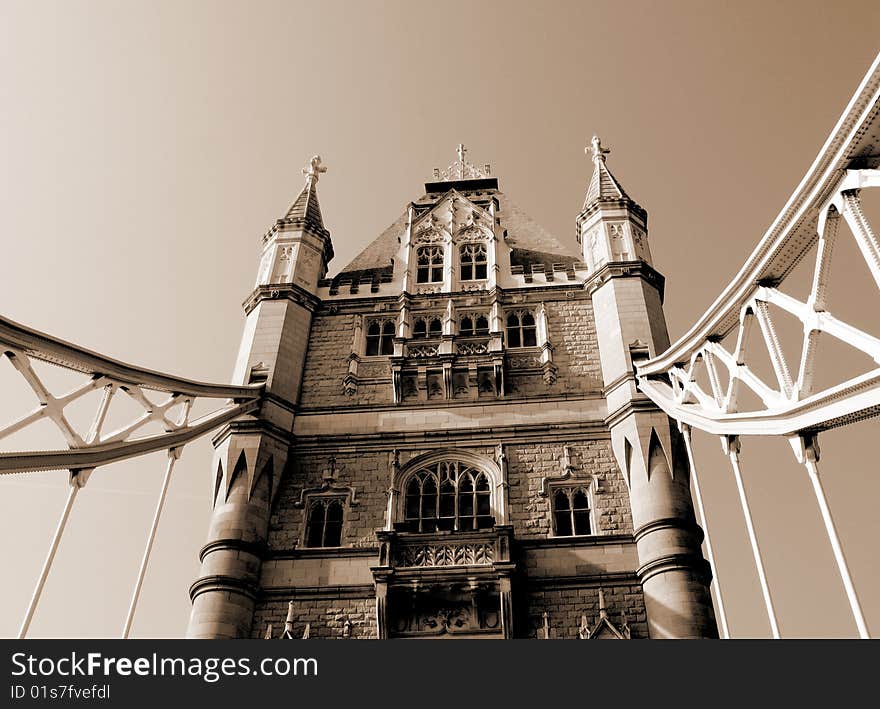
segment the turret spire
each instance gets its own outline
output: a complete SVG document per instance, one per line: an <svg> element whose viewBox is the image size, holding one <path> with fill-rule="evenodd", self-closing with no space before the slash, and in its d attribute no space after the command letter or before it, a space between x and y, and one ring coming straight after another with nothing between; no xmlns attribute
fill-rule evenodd
<svg viewBox="0 0 880 709"><path fill-rule="evenodd" d="M594 165L594 170L587 191L583 207L583 211L600 200L631 200L621 185L611 173L606 164L606 155L612 151L608 148L602 146L601 139L594 135L591 141L591 145L585 148L585 154L590 155Z"/></svg>
<svg viewBox="0 0 880 709"><path fill-rule="evenodd" d="M327 168L323 166L320 155L314 155L302 171L306 178L305 185L283 219L287 222L302 223L326 231L324 224L318 199L316 186L321 174L327 172Z"/></svg>

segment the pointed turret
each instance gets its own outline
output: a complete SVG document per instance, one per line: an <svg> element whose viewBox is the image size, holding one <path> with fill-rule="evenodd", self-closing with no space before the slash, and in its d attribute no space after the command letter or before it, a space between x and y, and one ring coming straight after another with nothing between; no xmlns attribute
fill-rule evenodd
<svg viewBox="0 0 880 709"><path fill-rule="evenodd" d="M327 168L321 165L321 156L314 156L307 167L303 169L306 179L305 185L287 212L282 221L286 224L308 227L317 232L329 233L324 226L317 193L317 183L320 175L326 172Z"/></svg>
<svg viewBox="0 0 880 709"><path fill-rule="evenodd" d="M212 472L215 492L214 505L208 543L201 554L201 574L189 591L193 602L188 637L222 639L249 636L253 622L255 591L259 586L263 552L268 534L270 509L289 455L289 442L277 433L292 430L293 411L298 403L312 315L319 302L316 293L333 253L329 232L324 226L315 185L325 169L316 155L303 171L306 183L286 214L263 237L261 261L256 286L244 304L247 317L232 380L238 384L263 383L271 397L264 400L258 418L232 421L217 434ZM282 637L292 637L293 619L291 604Z"/></svg>
<svg viewBox="0 0 880 709"><path fill-rule="evenodd" d="M589 147L585 148L585 153L593 156L594 170L587 191L583 207L583 211L601 201L632 201L616 178L612 174L606 164L605 156L610 153L610 149L602 147L600 139L594 136Z"/></svg>
<svg viewBox="0 0 880 709"><path fill-rule="evenodd" d="M641 261L651 264L651 258L647 243L647 213L642 207L632 200L607 166L605 157L611 150L603 146L599 138L595 135L585 152L591 156L594 167L582 210L577 220L578 235L585 261L592 272L598 271L601 267L610 262Z"/></svg>
<svg viewBox="0 0 880 709"><path fill-rule="evenodd" d="M606 165L607 150L595 136L586 153L591 154L594 168L583 209L577 218L578 233L588 267L587 287L592 300L608 416L614 454L629 491L640 568L638 572L644 593L650 637L718 637L708 586L711 574L701 552L702 533L695 523L690 495L687 465L676 439L677 431L671 420L636 388L632 362L641 357L653 357L670 346L662 304L664 280L653 268L647 242L647 213L628 196ZM626 637L629 627L616 628L609 622L603 590L599 590L599 622L589 636L596 637L603 624L617 637Z"/></svg>
<svg viewBox="0 0 880 709"><path fill-rule="evenodd" d="M294 284L312 293L316 293L318 281L325 276L329 262L334 254L329 232L324 225L317 193L317 183L321 174L328 170L322 165L320 156L315 155L302 173L306 176L305 184L283 218L279 219L263 238L264 248L256 286Z"/></svg>

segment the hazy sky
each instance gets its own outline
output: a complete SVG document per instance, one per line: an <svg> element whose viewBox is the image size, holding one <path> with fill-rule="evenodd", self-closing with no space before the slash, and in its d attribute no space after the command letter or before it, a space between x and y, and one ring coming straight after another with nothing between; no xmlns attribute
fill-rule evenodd
<svg viewBox="0 0 880 709"><path fill-rule="evenodd" d="M821 2L10 2L0 1L0 205L0 310L5 316L124 360L198 379L229 381L243 322L242 302L254 284L261 233L282 215L302 185L301 167L318 152L330 170L319 182L320 203L338 255L330 268L337 271L417 197L432 168L448 165L461 141L475 163L490 162L503 190L561 239L571 239L591 168L582 150L595 132L613 149L607 163L631 195L647 209L655 265L667 278L666 315L675 339L718 295L798 183L878 50L880 2ZM121 628L162 474L161 455L98 470L79 499L32 629L32 636L114 636ZM784 635L852 635L854 630L806 478L783 442L744 443L744 467ZM181 636L189 613L188 587L197 574L197 551L206 538L210 502L209 441L187 446L175 474L133 636ZM877 422L823 436L822 470L870 627L880 633L880 572L873 568L878 534L876 456L868 445L878 436ZM0 534L5 568L0 597L0 635L16 633L67 491L62 473L0 479ZM697 441L705 490L733 634L766 637L768 630L731 477L716 440ZM859 299L865 276L853 260L852 272L838 268L839 304L867 326L876 325L876 308ZM1 421L23 414L29 397L4 388ZM14 386L2 361L0 386Z"/></svg>

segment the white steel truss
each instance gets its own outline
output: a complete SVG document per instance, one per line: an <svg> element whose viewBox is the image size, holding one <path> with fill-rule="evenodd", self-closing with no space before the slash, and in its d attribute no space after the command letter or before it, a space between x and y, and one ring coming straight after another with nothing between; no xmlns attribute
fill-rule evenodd
<svg viewBox="0 0 880 709"><path fill-rule="evenodd" d="M237 386L202 383L175 377L119 362L0 317L0 355L8 360L36 397L36 408L0 429L0 441L42 420L48 420L59 430L69 448L63 449L0 453L0 474L56 470L69 470L70 490L19 632L20 639L27 634L77 495L96 467L162 450L167 451L169 458L158 501L122 633L123 638L129 634L175 462L185 444L240 416L257 412L263 392L263 385ZM86 380L63 394L54 394L33 367L33 359L45 362L85 375ZM64 409L97 389L102 392L88 431L77 430ZM126 396L140 406L141 412L113 430L104 431L112 401L119 396ZM217 402L212 412L191 421L190 414L193 404L201 398ZM158 423L163 433L137 436L146 425ZM148 398L146 391L162 394L162 401L155 402Z"/></svg>
<svg viewBox="0 0 880 709"><path fill-rule="evenodd" d="M639 388L689 433L691 427L720 436L724 451L730 459L773 637L781 635L741 473L740 435L785 436L808 474L860 637L867 638L869 633L818 473L818 432L880 415L880 339L829 313L828 289L834 248L841 221L845 221L876 285L880 290L880 243L862 208L862 191L880 187L880 119L880 55L875 60L810 169L735 278L686 335L652 359L635 363ZM868 356L874 364L853 378L838 377L838 383L816 390L816 351L822 335L835 339ZM781 291L780 284L815 246L816 252L809 295L803 302ZM801 354L797 362L787 360L780 342L773 306L785 317L795 317L803 333ZM766 381L756 371L755 353L748 345L758 329L761 347L771 363L773 381ZM744 394L747 390L759 404L748 405ZM690 459L693 481L699 499L695 467ZM701 520L705 527L705 511L699 498ZM730 336L733 346L721 345ZM728 625L721 606L722 623Z"/></svg>
<svg viewBox="0 0 880 709"><path fill-rule="evenodd" d="M208 384L174 377L119 362L25 327L0 317L0 352L12 365L33 392L37 401L36 408L0 429L0 441L42 420L51 420L67 442L68 449L0 453L0 474L31 472L43 470L85 470L153 452L178 448L238 416L255 411L259 407L262 385L238 386ZM88 376L85 382L62 394L53 394L31 365L34 358ZM67 407L95 390L102 390L102 396L88 431L78 431L64 412ZM142 412L131 420L111 431L104 430L111 403L118 396L126 396L141 408ZM215 411L190 421L190 408L199 399L216 400ZM165 433L137 437L138 432L152 422L159 422ZM158 402L150 401L144 391L157 392L164 397Z"/></svg>

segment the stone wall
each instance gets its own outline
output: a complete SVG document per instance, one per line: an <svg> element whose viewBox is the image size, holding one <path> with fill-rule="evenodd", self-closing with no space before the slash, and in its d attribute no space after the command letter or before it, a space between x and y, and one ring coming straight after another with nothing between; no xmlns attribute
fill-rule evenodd
<svg viewBox="0 0 880 709"><path fill-rule="evenodd" d="M542 495L542 480L588 484L592 475L597 478L597 491L592 495L594 530L597 535L632 534L632 520L627 489L614 459L609 440L599 439L571 443L568 447L573 473L568 481L562 480L563 443L514 443L507 446L510 486L509 497L511 522L518 538L547 537L551 532L550 509L550 498Z"/></svg>
<svg viewBox="0 0 880 709"><path fill-rule="evenodd" d="M541 496L543 479L568 484L589 484L592 476L596 477L597 489L593 496L595 534L632 534L632 522L626 486L612 455L609 439L572 441L568 446L573 475L569 480L562 480L564 447L563 442L530 442L505 444L505 451L508 458L509 491L509 518L517 538L537 538L551 535L550 498ZM295 455L291 474L283 481L270 521L269 545L272 550L283 550L301 546L305 508L298 506L303 492L320 492L324 473L329 469L331 456L335 459L334 485L340 494L347 494L346 487L354 490L354 504L347 508L342 541L345 546L372 546L376 543L374 531L384 526L387 507L387 491L391 484L391 466L392 452L391 448L384 450L366 450L359 452L306 452ZM436 449L427 447L400 451L400 464L405 465L411 458ZM461 446L466 450L494 460L494 446Z"/></svg>
<svg viewBox="0 0 880 709"><path fill-rule="evenodd" d="M293 633L295 638L301 638L307 623L310 625L309 638L326 639L342 639L346 620L351 622L350 639L368 639L376 637L375 598L300 598L294 600ZM273 627L273 637L278 638L284 630L288 611L288 600L272 600L259 603L254 617L251 638L264 638L269 622Z"/></svg>
<svg viewBox="0 0 880 709"><path fill-rule="evenodd" d="M547 611L550 639L577 639L582 617L585 613L590 629L595 626L599 617L599 587L593 585L582 587L531 588L525 592L527 603L520 617L519 637L543 638L543 613ZM623 612L630 627L632 639L648 638L645 607L640 585L635 580L632 584L606 585L602 587L609 620L619 629L621 625Z"/></svg>
<svg viewBox="0 0 880 709"><path fill-rule="evenodd" d="M377 563L369 554L377 543L375 531L385 527L394 448L402 467L419 454L457 448L495 461L497 442L503 442L508 466L508 519L513 528L519 571L514 592L515 636L538 637L544 611L548 611L552 637L576 637L583 612L591 625L598 619L598 584L603 583L609 615L616 626L625 611L634 637L646 637L644 604L634 572L637 565L628 492L615 461L602 420L601 373L592 302L581 288L562 285L547 290L508 294L513 307L534 307L544 302L556 376L550 377L536 364L527 361L538 349L508 352L507 400L481 397L470 406L456 400L451 407L442 399L394 408L388 358L361 358L356 392L346 395L343 385L353 344L355 315L350 306L339 312L318 311L314 318L305 366L292 461L272 510L268 542L270 556L264 564L263 585L269 592L258 604L251 636L262 637L270 621L277 637L283 629L289 597L294 599L294 634L300 637L307 622L312 637L341 637L346 619L352 623L351 637L375 637L375 598L365 598L372 584L369 567ZM342 544L359 552L303 550L304 494L342 494L354 502L346 508ZM594 534L588 538L553 539L550 497L542 494L544 479L563 485L584 485L592 490ZM369 316L375 304L363 305L362 315ZM385 410L359 411L360 406L381 407ZM326 589L335 585L338 592L330 599ZM569 473L564 465L567 445ZM530 407L540 407L540 417Z"/></svg>
<svg viewBox="0 0 880 709"><path fill-rule="evenodd" d="M508 352L507 393L509 398L568 395L599 391L602 380L592 303L583 290L562 286L550 292L529 293L517 298L517 303L511 307L536 307L540 302L544 302L549 325L549 338L553 348L553 361L556 369L554 382L546 381L537 366L526 361L539 355L537 349L515 349ZM391 372L387 357L362 357L359 366L357 391L346 395L343 385L348 369L348 359L353 347L355 314L349 311L334 313L320 311L315 314L311 329L301 392L301 405L306 408L314 407L392 405ZM380 315L396 317L396 312L386 311ZM364 309L363 315L368 318L374 311ZM442 405L442 401L431 401L428 405Z"/></svg>

